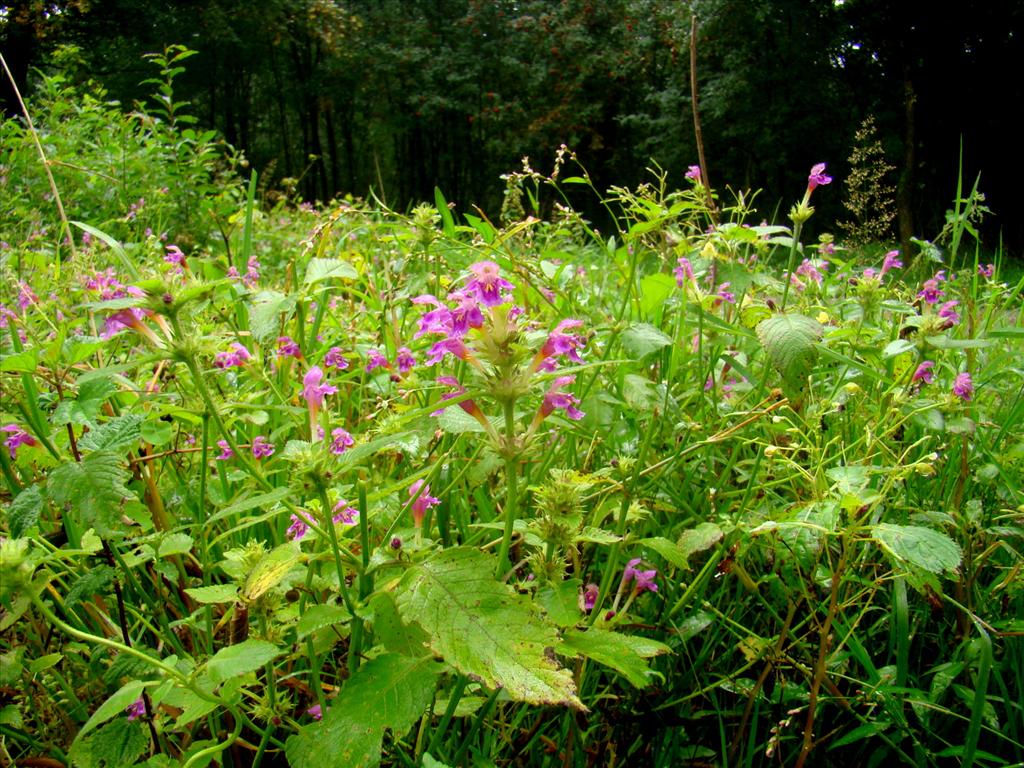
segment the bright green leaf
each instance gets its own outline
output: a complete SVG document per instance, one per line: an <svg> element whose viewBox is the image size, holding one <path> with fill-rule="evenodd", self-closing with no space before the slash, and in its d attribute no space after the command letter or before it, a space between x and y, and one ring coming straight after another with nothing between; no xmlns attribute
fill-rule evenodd
<svg viewBox="0 0 1024 768"><path fill-rule="evenodd" d="M801 389L812 370L817 357L817 343L823 332L823 328L817 320L799 314L778 314L758 323L756 329L757 335L771 362L782 377L785 388L791 391Z"/></svg>
<svg viewBox="0 0 1024 768"><path fill-rule="evenodd" d="M77 513L83 528L93 527L101 537L123 535L128 528L122 521L121 509L125 503L136 498L123 486L129 476L126 470L121 467L120 457L108 451L96 451L84 457L81 462L70 462L59 467L50 474L47 486L48 495L56 504L68 505L72 511Z"/></svg>
<svg viewBox="0 0 1024 768"><path fill-rule="evenodd" d="M250 639L238 644L223 648L207 661L207 672L211 681L215 683L220 683L259 669L279 655L280 649L276 646L266 641L255 639Z"/></svg>
<svg viewBox="0 0 1024 768"><path fill-rule="evenodd" d="M640 688L646 686L651 680L653 675L645 660L658 654L670 652L670 648L662 643L642 637L632 636L595 628L584 631L569 630L565 632L563 639L567 646L582 655L611 668L623 675L635 687Z"/></svg>
<svg viewBox="0 0 1024 768"><path fill-rule="evenodd" d="M635 360L641 360L667 346L671 345L672 339L657 327L646 323L633 323L623 331L620 338L623 349L629 357Z"/></svg>
<svg viewBox="0 0 1024 768"><path fill-rule="evenodd" d="M143 417L135 413L126 413L107 422L94 427L79 440L79 448L86 451L94 451L105 450L115 452L122 452L136 445L140 439Z"/></svg>
<svg viewBox="0 0 1024 768"><path fill-rule="evenodd" d="M886 552L897 560L936 574L945 572L951 575L955 574L961 562L962 554L960 547L947 535L929 528L882 523L872 527L872 537Z"/></svg>

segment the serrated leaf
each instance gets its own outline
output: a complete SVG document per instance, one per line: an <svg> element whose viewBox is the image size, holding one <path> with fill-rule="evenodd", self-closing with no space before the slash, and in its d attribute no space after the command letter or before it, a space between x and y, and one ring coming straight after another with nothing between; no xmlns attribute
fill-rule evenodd
<svg viewBox="0 0 1024 768"><path fill-rule="evenodd" d="M466 675L476 675L489 687L502 687L512 699L534 704L560 704L586 709L577 696L570 670L562 669L549 654L550 649L557 652L560 642L554 627L542 622L531 603L506 585L493 580L494 558L473 548L454 548L440 552L408 570L401 581L396 595L400 613L406 621L418 623L429 635L431 648L448 663Z"/></svg>
<svg viewBox="0 0 1024 768"><path fill-rule="evenodd" d="M339 695L323 715L322 720L308 724L287 740L285 750L290 765L294 768L357 768L376 765L380 761L384 730L391 730L398 739L419 719L432 701L441 666L429 657L414 658L386 653L363 664L347 682Z"/></svg>
<svg viewBox="0 0 1024 768"><path fill-rule="evenodd" d="M78 443L79 448L86 451L96 451L105 450L113 452L120 452L134 446L138 443L141 433L140 426L144 420L141 415L133 413L126 413L107 422L94 427L81 438Z"/></svg>
<svg viewBox="0 0 1024 768"><path fill-rule="evenodd" d="M339 259L311 258L307 265L303 285L308 286L329 279L339 279L354 280L358 279L358 274L354 267L349 263Z"/></svg>
<svg viewBox="0 0 1024 768"><path fill-rule="evenodd" d="M41 514L45 501L42 491L37 485L32 485L23 489L12 501L7 510L6 517L10 533L13 538L19 538L36 525Z"/></svg>
<svg viewBox="0 0 1024 768"><path fill-rule="evenodd" d="M817 343L823 332L821 324L815 319L797 314L778 314L757 324L756 333L772 364L782 377L784 385L791 390L798 390L802 388L812 370L817 357Z"/></svg>
<svg viewBox="0 0 1024 768"><path fill-rule="evenodd" d="M64 601L66 609L70 610L83 601L105 591L113 582L115 575L114 569L106 565L102 565L88 569L74 582L68 592Z"/></svg>
<svg viewBox="0 0 1024 768"><path fill-rule="evenodd" d="M663 404L664 400L657 387L653 382L642 376L630 373L623 378L622 392L623 398L627 404L635 411L642 414L647 414Z"/></svg>
<svg viewBox="0 0 1024 768"><path fill-rule="evenodd" d="M409 656L418 657L426 653L428 638L426 634L418 625L403 623L393 596L386 592L380 592L369 602L373 612L373 627L374 637L380 641L387 650Z"/></svg>
<svg viewBox="0 0 1024 768"><path fill-rule="evenodd" d="M638 543L652 550L658 554L671 564L677 568L688 570L689 568L686 551L676 543L669 540L663 537L652 537L639 540Z"/></svg>
<svg viewBox="0 0 1024 768"><path fill-rule="evenodd" d="M194 692L185 688L175 687L162 699L161 703L174 707L182 709L175 721L175 726L180 728L208 714L217 708L217 703L203 698Z"/></svg>
<svg viewBox="0 0 1024 768"><path fill-rule="evenodd" d="M653 675L645 659L671 650L668 646L650 639L622 634L596 628L585 631L570 630L565 632L563 638L566 645L578 653L620 673L635 687L640 688L650 683Z"/></svg>
<svg viewBox="0 0 1024 768"><path fill-rule="evenodd" d="M439 427L449 434L478 433L484 433L485 429L480 422L457 405L445 407L437 417ZM491 423L497 428L498 422L490 418Z"/></svg>
<svg viewBox="0 0 1024 768"><path fill-rule="evenodd" d="M672 343L672 339L657 327L646 323L633 323L622 332L620 339L623 349L629 357L635 360L641 360Z"/></svg>
<svg viewBox="0 0 1024 768"><path fill-rule="evenodd" d="M718 525L708 522L702 522L692 529L688 529L681 534L678 543L687 558L694 554L708 549L716 544L723 538L724 534Z"/></svg>
<svg viewBox="0 0 1024 768"><path fill-rule="evenodd" d="M307 608L299 619L297 626L297 640L300 641L320 628L349 621L349 613L343 606L323 604Z"/></svg>
<svg viewBox="0 0 1024 768"><path fill-rule="evenodd" d="M253 601L281 582L290 570L301 558L301 552L298 541L292 541L278 546L261 557L247 577L244 585L239 592L241 599L248 601Z"/></svg>
<svg viewBox="0 0 1024 768"><path fill-rule="evenodd" d="M16 372L33 373L37 367L38 361L38 351L34 348L29 348L14 354L4 356L0 364L0 371L9 372Z"/></svg>
<svg viewBox="0 0 1024 768"><path fill-rule="evenodd" d="M547 583L537 592L537 602L552 621L560 627L570 627L578 623L583 617L579 604L579 594L582 584L581 579L570 579L564 581Z"/></svg>
<svg viewBox="0 0 1024 768"><path fill-rule="evenodd" d="M51 423L58 426L69 424L84 425L93 425L103 404L116 390L116 386L111 379L104 377L97 377L79 382L77 398L73 400L64 400L59 403L51 417Z"/></svg>
<svg viewBox="0 0 1024 768"><path fill-rule="evenodd" d="M898 560L935 574L945 572L951 575L957 573L962 557L961 548L947 535L929 528L882 523L872 527L872 538L889 554Z"/></svg>
<svg viewBox="0 0 1024 768"><path fill-rule="evenodd" d="M108 451L96 451L84 457L82 461L64 464L51 473L47 485L47 493L53 501L59 504L69 505L70 509L77 512L83 528L94 528L99 536L104 537L123 535L128 528L121 520L121 505L136 497L123 486L129 475L121 466L119 457Z"/></svg>
<svg viewBox="0 0 1024 768"><path fill-rule="evenodd" d="M216 604L234 602L238 599L238 588L233 584L222 584L202 587L189 588L185 589L186 594L198 603L205 604Z"/></svg>
<svg viewBox="0 0 1024 768"><path fill-rule="evenodd" d="M192 537L184 533L172 533L165 536L160 540L157 557L162 558L178 554L182 554L190 552L194 543Z"/></svg>
<svg viewBox="0 0 1024 768"><path fill-rule="evenodd" d="M90 765L100 768L107 768L111 766L132 766L140 756L146 752L150 742L150 734L141 720L129 720L125 717L112 720L101 728L84 744L80 742L76 743L79 752L86 752L89 756ZM77 766L83 764L72 750L72 763Z"/></svg>
<svg viewBox="0 0 1024 768"><path fill-rule="evenodd" d="M238 644L223 648L210 658L206 666L207 672L211 681L216 684L252 672L261 668L281 653L280 648L266 641L255 639L250 639Z"/></svg>
<svg viewBox="0 0 1024 768"><path fill-rule="evenodd" d="M281 314L288 320L296 304L295 298L273 291L263 291L256 296L249 309L250 332L257 342L262 343L278 335Z"/></svg>

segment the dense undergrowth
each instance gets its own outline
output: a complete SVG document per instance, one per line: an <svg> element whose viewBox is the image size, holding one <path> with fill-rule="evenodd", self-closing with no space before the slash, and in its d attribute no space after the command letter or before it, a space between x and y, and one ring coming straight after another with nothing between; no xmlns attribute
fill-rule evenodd
<svg viewBox="0 0 1024 768"><path fill-rule="evenodd" d="M245 161L193 128L172 95L180 50L159 58L158 105L129 112L48 78L32 105L41 146L21 121L2 124L2 422L0 759L46 758L73 765L650 765L1001 765L1024 762L1021 465L1024 458L1021 284L1008 285L972 236L978 192L958 189L948 229L910 254L799 242L815 197L833 191L819 166L786 222L765 224L747 196L711 197L695 167L634 190L596 191L616 226L601 233L571 209L563 191L590 187L586 172L564 147L547 176L525 167L511 175L500 225L436 199L405 215L356 199L317 206L268 201L236 174Z"/></svg>

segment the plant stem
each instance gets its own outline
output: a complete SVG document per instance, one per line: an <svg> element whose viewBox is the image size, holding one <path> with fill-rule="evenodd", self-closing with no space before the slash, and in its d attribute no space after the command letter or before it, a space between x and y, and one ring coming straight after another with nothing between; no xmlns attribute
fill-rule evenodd
<svg viewBox="0 0 1024 768"><path fill-rule="evenodd" d="M505 471L506 487L505 512L505 523L502 540L498 555L495 577L501 579L505 576L508 566L508 556L517 513L518 495L518 455L514 447L515 434L514 411L514 401L505 402Z"/></svg>

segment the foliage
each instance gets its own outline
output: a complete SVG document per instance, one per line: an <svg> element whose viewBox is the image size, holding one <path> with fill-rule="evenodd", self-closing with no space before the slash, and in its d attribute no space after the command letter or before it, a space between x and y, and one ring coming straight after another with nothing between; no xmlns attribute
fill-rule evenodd
<svg viewBox="0 0 1024 768"><path fill-rule="evenodd" d="M259 178L242 183L214 137L197 138L175 93L185 49L161 53L150 107L127 115L55 79L32 108L52 166L91 168L57 176L69 219L79 222L73 250L63 239L23 125L6 122L0 134L8 162L2 285L0 588L0 735L13 762L46 758L70 765L424 765L759 764L767 758L794 765L1009 763L1024 760L1023 594L1021 288L964 246L979 238L980 190L959 188L947 226L915 253L889 253L877 264L828 234L811 247L800 233L830 189L822 166L794 191L792 225L767 222L750 193L709 193L699 172L656 171L645 184L600 190L572 148L560 146L549 175L524 162L504 178L511 199L501 223L448 201L440 188L407 216L354 198L318 207L260 193ZM352 19L325 4L324 46L353 31ZM586 192L601 204L614 228L601 232L572 202ZM128 218L125 203L161 184L169 191ZM580 28L570 24L561 43L582 56ZM608 20L576 8L579 24Z"/></svg>
<svg viewBox="0 0 1024 768"><path fill-rule="evenodd" d="M877 124L873 116L868 116L862 122L855 135L855 144L849 158L850 174L846 182L847 193L843 203L853 220L842 222L840 226L851 245L863 245L874 242L891 240L893 224L896 218L895 201L896 188L887 181L896 168L888 163L878 135Z"/></svg>

